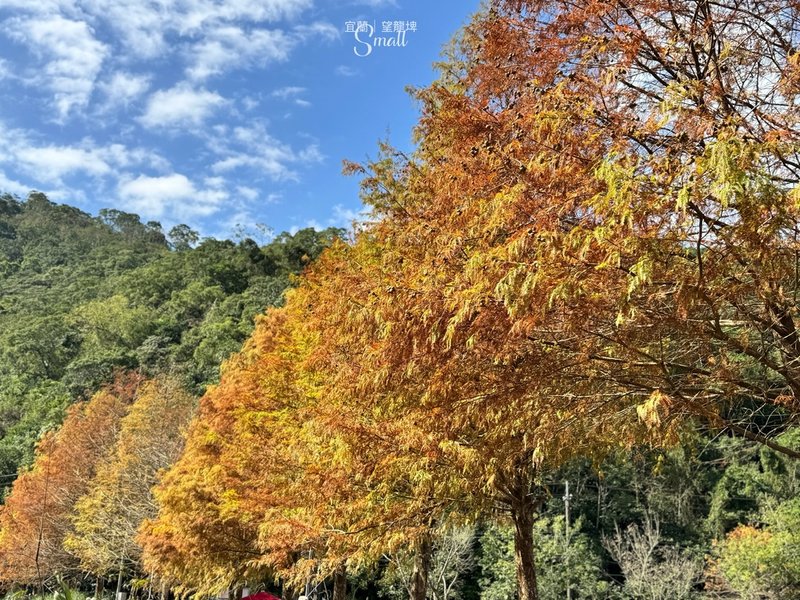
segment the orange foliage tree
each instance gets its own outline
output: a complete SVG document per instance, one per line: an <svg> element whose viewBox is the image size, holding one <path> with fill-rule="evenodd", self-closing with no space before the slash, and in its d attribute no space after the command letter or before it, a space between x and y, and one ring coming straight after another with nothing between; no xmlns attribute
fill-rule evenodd
<svg viewBox="0 0 800 600"><path fill-rule="evenodd" d="M63 425L57 431L46 434L38 444L34 462L30 469L20 474L0 511L0 579L6 584L38 585L41 589L57 576L71 576L78 573L78 558L64 548L64 540L73 530L72 519L76 502L87 492L99 463L113 447L122 420L135 396L140 380L136 375L120 375L115 382L95 394L89 401L76 404L69 408Z"/></svg>
<svg viewBox="0 0 800 600"><path fill-rule="evenodd" d="M65 541L65 547L78 557L83 570L101 576L120 570L120 578L126 565L129 571L139 572L141 550L136 541L137 530L144 520L154 516L157 507L151 491L161 471L172 465L177 459L183 446L184 430L193 414L195 400L178 382L167 378L141 383L134 402L121 422L118 438L111 453L101 461L87 493L75 505L74 530Z"/></svg>
<svg viewBox="0 0 800 600"><path fill-rule="evenodd" d="M339 370L338 389L390 397L410 415L416 403L433 435L487 470L475 472L475 481L496 484L512 505L530 501L536 462L556 464L571 451L600 452L609 441L674 440L684 417L697 417L794 454L733 417L744 400L785 408L795 414L797 226L794 92L794 8L781 3L693 3L552 2L496 2L467 29L439 82L417 94L424 106L414 157L390 156L371 165L363 185L379 221L368 229L384 250L380 266L389 278L358 299L340 286L337 333L368 323L341 345L358 370ZM521 595L535 598L536 588L529 551L518 552ZM520 537L531 528L519 518L533 507L518 507ZM754 57L770 57L752 69Z"/></svg>
<svg viewBox="0 0 800 600"><path fill-rule="evenodd" d="M272 574L296 588L308 578L321 580L333 575L337 599L344 596L345 563L354 566L378 559L386 548L408 540L400 532L419 527L422 517L400 527L395 503L388 509L384 498L377 497L369 473L380 463L390 464L383 451L399 444L391 433L402 433L400 425L379 431L365 414L343 413L344 405L325 405L319 398L327 374L309 362L309 357L319 343L319 331L310 326L303 292L290 294L285 309L273 309L257 322L255 332L243 349L225 365L220 383L202 398L200 411L189 431L186 449L178 463L169 471L155 492L160 504L159 516L144 525L141 535L147 569L194 591L212 592L257 583ZM403 471L406 483L411 475Z"/></svg>
<svg viewBox="0 0 800 600"><path fill-rule="evenodd" d="M265 513L281 494L281 482L291 474L280 462L280 457L268 455L278 451L277 428L267 427L268 421L281 418L290 398L281 396L271 406L263 396L260 380L279 372L265 363L265 358L279 359L274 353L284 317L281 310L270 310L267 315L258 319L254 333L241 350L224 365L219 385L209 389L201 400L198 413L189 428L185 448L180 458L165 475L154 491L160 509L157 516L143 524L139 538L144 550L144 565L146 569L181 589L212 594L227 589L240 589L246 582L257 583L272 573L263 560L264 552L258 544L258 529ZM262 424L260 436L256 439L246 436L239 425L243 420ZM257 471L266 482L252 480Z"/></svg>
<svg viewBox="0 0 800 600"><path fill-rule="evenodd" d="M418 93L424 107L419 129L420 149L414 160L425 167L421 177L427 199L421 204L386 206L409 224L407 241L431 248L425 269L445 273L451 329L470 329L487 308L499 303L508 315L508 331L556 348L579 364L574 376L603 383L602 392L628 398L645 420L655 424L694 416L778 448L739 408L767 406L797 414L797 331L798 130L796 53L797 7L787 2L606 2L496 1L468 30L442 81Z"/></svg>

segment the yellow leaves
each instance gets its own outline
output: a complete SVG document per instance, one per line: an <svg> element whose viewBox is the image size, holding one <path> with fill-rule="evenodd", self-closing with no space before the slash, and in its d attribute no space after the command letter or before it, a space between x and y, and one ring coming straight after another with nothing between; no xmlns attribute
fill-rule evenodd
<svg viewBox="0 0 800 600"><path fill-rule="evenodd" d="M653 266L652 260L649 255L644 255L635 263L630 267L629 272L631 276L628 281L627 290L629 298L638 289L651 281L651 277Z"/></svg>
<svg viewBox="0 0 800 600"><path fill-rule="evenodd" d="M704 160L707 167L713 178L711 185L712 194L721 202L723 207L727 207L736 196L743 194L749 175L743 167L752 160L752 147L743 143L736 137L719 137L707 150Z"/></svg>
<svg viewBox="0 0 800 600"><path fill-rule="evenodd" d="M633 227L633 221L632 200L637 191L638 185L635 168L635 164L626 165L624 157L612 154L600 162L594 173L595 177L604 184L605 191L596 195L591 202L592 207L607 225L617 225L629 229Z"/></svg>
<svg viewBox="0 0 800 600"><path fill-rule="evenodd" d="M671 404L671 399L659 390L654 390L645 402L636 406L636 410L639 420L649 429L654 429L662 425L662 418L661 414L667 410Z"/></svg>

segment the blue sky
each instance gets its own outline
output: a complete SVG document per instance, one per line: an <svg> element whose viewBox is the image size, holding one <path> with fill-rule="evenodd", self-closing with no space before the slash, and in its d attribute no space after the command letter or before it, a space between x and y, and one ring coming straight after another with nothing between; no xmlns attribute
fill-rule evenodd
<svg viewBox="0 0 800 600"><path fill-rule="evenodd" d="M404 88L430 83L441 48L478 7L478 1L397 0L0 0L0 190L24 197L31 188L46 192L52 200L71 204L94 214L106 206L140 214L143 221L158 220L166 228L183 221L207 235L229 237L237 231L254 232L260 222L280 232L305 227L346 226L360 211L357 180L340 175L342 158L360 161L376 154L377 140L387 138L395 145L408 150L418 109ZM396 39L395 29L405 29L405 46L377 46L370 49L354 37L360 21L370 25L358 38L373 43L371 36Z"/></svg>

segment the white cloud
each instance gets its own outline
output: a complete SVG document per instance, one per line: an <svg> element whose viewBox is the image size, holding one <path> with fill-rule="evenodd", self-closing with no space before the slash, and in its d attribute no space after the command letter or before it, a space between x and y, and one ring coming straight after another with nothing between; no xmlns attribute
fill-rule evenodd
<svg viewBox="0 0 800 600"><path fill-rule="evenodd" d="M33 189L31 185L27 185L16 180L8 178L2 170L0 170L0 194L9 193L23 197L27 195L29 191Z"/></svg>
<svg viewBox="0 0 800 600"><path fill-rule="evenodd" d="M245 186L238 186L236 189L238 195L246 200L250 201L254 201L258 198L259 194L258 190L254 188Z"/></svg>
<svg viewBox="0 0 800 600"><path fill-rule="evenodd" d="M217 213L229 196L225 190L213 187L199 188L183 174L174 173L169 175L152 177L141 175L133 179L124 179L119 183L118 190L119 197L125 202L127 209L150 218L159 218L166 215L180 220L207 216Z"/></svg>
<svg viewBox="0 0 800 600"><path fill-rule="evenodd" d="M395 0L352 0L350 4L357 5L362 5L369 6L375 8L385 7L389 6L396 7L398 2Z"/></svg>
<svg viewBox="0 0 800 600"><path fill-rule="evenodd" d="M85 108L88 104L103 63L109 52L109 47L96 39L86 22L67 19L60 15L54 15L46 18L10 19L4 23L8 35L13 39L28 46L32 54L40 59L37 70L28 81L33 85L45 85L53 94L53 104L59 121L64 121L74 110Z"/></svg>
<svg viewBox="0 0 800 600"><path fill-rule="evenodd" d="M56 183L61 181L63 176L81 172L94 176L100 176L108 174L111 170L110 165L98 152L75 147L50 145L42 147L24 147L17 150L16 155L17 162L25 172L36 176L39 180Z"/></svg>
<svg viewBox="0 0 800 600"><path fill-rule="evenodd" d="M256 29L248 33L239 27L227 26L214 29L207 34L202 41L192 45L188 51L192 61L186 72L190 79L198 81L220 74L231 68L250 68L256 66L262 67L271 62L287 60L295 42L281 30Z"/></svg>
<svg viewBox="0 0 800 600"><path fill-rule="evenodd" d="M355 223L363 222L368 216L368 211L363 207L359 210L347 208L340 204L338 204L333 207L333 216L328 219L328 224L331 226L348 228Z"/></svg>
<svg viewBox="0 0 800 600"><path fill-rule="evenodd" d="M307 88L295 86L287 86L273 91L271 95L282 99L287 99L305 92Z"/></svg>
<svg viewBox="0 0 800 600"><path fill-rule="evenodd" d="M219 108L228 102L217 93L202 89L195 89L186 82L182 82L172 88L165 90L160 90L151 95L144 113L139 119L140 123L146 127L171 127L200 126Z"/></svg>
<svg viewBox="0 0 800 600"><path fill-rule="evenodd" d="M305 108L311 106L311 102L297 97L307 91L305 87L291 86L280 88L272 92L271 96L286 100L293 99L294 104Z"/></svg>
<svg viewBox="0 0 800 600"><path fill-rule="evenodd" d="M156 152L142 148L130 148L122 144L97 145L92 139L85 139L75 145L42 144L33 139L32 134L23 130L5 127L0 122L0 136L6 142L0 152L0 165L4 165L16 172L26 174L32 183L63 186L63 178L79 174L101 179L114 176L116 170L137 167L146 167L163 171L169 167L168 162Z"/></svg>
<svg viewBox="0 0 800 600"><path fill-rule="evenodd" d="M294 27L293 31L300 40L305 42L310 41L324 41L328 42L336 40L340 37L340 30L332 24L325 22L315 22L308 25L299 25Z"/></svg>
<svg viewBox="0 0 800 600"><path fill-rule="evenodd" d="M127 108L130 104L145 94L148 90L150 86L150 77L146 75L139 75L123 71L119 71L114 73L110 79L100 84L99 86L106 96L104 107L108 109L119 107Z"/></svg>
<svg viewBox="0 0 800 600"><path fill-rule="evenodd" d="M63 123L71 116L84 115L103 74L98 109L101 115L115 109L126 109L148 91L151 81L146 75L126 73L132 65L146 61L171 62L176 56L183 62L185 77L196 84L238 69L262 68L272 63L287 60L298 45L318 40L329 41L341 35L335 25L320 21L297 25L279 25L282 21L290 23L314 6L313 0L158 0L143 2L124 0L0 0L0 9L8 9L17 15L2 22L3 35L25 45L34 61L21 78L29 85L49 89L56 121ZM153 109L145 114L144 120L155 125L186 123L185 115L174 117L166 110ZM16 74L4 62L0 62L0 79ZM212 100L213 93L199 90L200 100ZM109 63L120 72L102 73ZM103 42L96 36L100 31L106 35ZM202 119L188 119L192 125Z"/></svg>
<svg viewBox="0 0 800 600"><path fill-rule="evenodd" d="M14 77L12 70L11 64L7 60L0 58L0 80L6 79L10 79Z"/></svg>
<svg viewBox="0 0 800 600"><path fill-rule="evenodd" d="M268 133L263 122L257 122L247 126L234 127L226 138L209 139L209 148L220 157L211 167L215 173L226 173L240 169L252 169L260 176L266 176L276 181L297 179L297 174L294 169L295 164L310 164L320 162L323 157L316 145L312 144L298 151L288 145L277 140Z"/></svg>
<svg viewBox="0 0 800 600"><path fill-rule="evenodd" d="M350 77L356 76L359 72L358 70L348 66L344 65L340 65L335 69L335 73L339 76Z"/></svg>
<svg viewBox="0 0 800 600"><path fill-rule="evenodd" d="M257 25L293 19L313 5L312 0L184 0L177 2L133 2L129 0L64 0L65 5L74 3L80 11L96 19L104 21L119 34L127 55L140 59L152 59L162 57L172 47L176 47L175 38L194 40L202 39L221 26L244 22ZM52 4L38 0L26 4L52 5L41 10L53 10Z"/></svg>
<svg viewBox="0 0 800 600"><path fill-rule="evenodd" d="M241 100L243 106L247 111L251 111L258 107L260 103L257 99L247 96Z"/></svg>

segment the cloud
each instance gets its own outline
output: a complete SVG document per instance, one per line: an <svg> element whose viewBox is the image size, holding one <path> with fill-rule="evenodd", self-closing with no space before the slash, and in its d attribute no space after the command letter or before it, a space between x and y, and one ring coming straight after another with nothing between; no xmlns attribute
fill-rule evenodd
<svg viewBox="0 0 800 600"><path fill-rule="evenodd" d="M127 55L140 60L148 60L162 57L181 40L191 41L205 38L209 33L227 25L242 23L258 25L293 19L313 5L313 0L184 0L177 2L134 2L127 0L57 0L50 2L39 0L17 1L16 5L24 10L43 12L63 10L85 14L93 21L103 21L118 34Z"/></svg>
<svg viewBox="0 0 800 600"><path fill-rule="evenodd" d="M147 218L157 218L168 216L180 219L209 216L218 212L229 196L225 190L215 186L199 188L185 175L177 173L154 177L141 175L133 179L123 179L118 186L119 197L126 205L126 209L143 215Z"/></svg>
<svg viewBox="0 0 800 600"><path fill-rule="evenodd" d="M156 152L138 147L130 148L122 144L97 145L93 140L87 138L75 145L43 144L35 140L30 132L6 127L0 122L0 135L5 143L0 153L0 165L5 165L16 172L26 174L32 183L59 186L64 186L64 178L76 175L83 175L98 179L113 177L118 169L141 167L163 170L169 167L168 162Z"/></svg>
<svg viewBox="0 0 800 600"><path fill-rule="evenodd" d="M41 147L24 147L17 150L16 155L17 162L23 170L31 174L35 174L39 180L56 183L61 181L64 176L81 172L94 176L101 176L110 173L111 167L105 159L98 152L75 147L50 145Z"/></svg>
<svg viewBox="0 0 800 600"><path fill-rule="evenodd" d="M333 41L339 38L341 34L338 28L330 23L318 21L308 25L301 25L295 26L293 30L298 39L304 42L311 40L320 41Z"/></svg>
<svg viewBox="0 0 800 600"><path fill-rule="evenodd" d="M295 97L306 92L306 87L288 86L286 87L280 88L272 92L271 96L286 100L293 99L294 104L306 108L312 106L311 102L301 98Z"/></svg>
<svg viewBox="0 0 800 600"><path fill-rule="evenodd" d="M147 128L200 126L219 108L228 103L220 94L203 89L196 89L186 82L182 82L172 88L155 92L149 99L144 114L139 118L139 122Z"/></svg>
<svg viewBox="0 0 800 600"><path fill-rule="evenodd" d="M10 193L24 198L33 188L29 185L23 183L13 179L8 178L2 170L0 170L0 194Z"/></svg>
<svg viewBox="0 0 800 600"><path fill-rule="evenodd" d="M342 204L338 204L333 207L333 216L328 219L328 225L338 227L349 228L355 223L363 222L368 216L368 210L362 206L360 210L356 210L344 207Z"/></svg>
<svg viewBox="0 0 800 600"><path fill-rule="evenodd" d="M185 72L191 80L200 81L215 75L221 74L232 68L243 68L262 67L269 63L287 60L295 42L281 30L256 29L247 33L240 27L227 26L216 28L209 32L202 41L194 44L188 49L188 55L192 57L190 65Z"/></svg>
<svg viewBox="0 0 800 600"><path fill-rule="evenodd" d="M52 106L60 123L89 106L98 80L107 62L125 65L157 60L161 62L170 61L175 55L185 63L185 74L190 81L201 82L236 69L262 68L271 63L287 60L293 50L309 37L329 39L338 31L332 25L320 22L289 28L265 27L285 20L291 21L313 6L313 0L184 0L177 2L132 2L128 0L0 0L0 10L11 11L17 15L2 21L4 35L26 47L34 62L24 78L29 85L47 88L52 94ZM121 102L105 102L103 110L116 106L124 108L146 90L148 81L140 75L133 81L125 81L115 74L107 78L102 91ZM96 31L109 33L106 44L95 36ZM0 62L0 79L12 73Z"/></svg>
<svg viewBox="0 0 800 600"><path fill-rule="evenodd" d="M57 120L64 121L75 109L83 109L88 105L98 75L109 52L108 46L96 39L86 22L67 19L59 14L47 18L9 19L4 24L8 36L25 45L38 60L36 70L27 82L33 85L45 85L53 94L53 106L57 114Z"/></svg>
<svg viewBox="0 0 800 600"><path fill-rule="evenodd" d="M307 88L295 86L287 86L273 91L271 95L282 99L287 99L305 92Z"/></svg>
<svg viewBox="0 0 800 600"><path fill-rule="evenodd" d="M351 4L355 5L368 6L373 8L390 7L388 6L394 7L398 6L397 0L352 0Z"/></svg>
<svg viewBox="0 0 800 600"><path fill-rule="evenodd" d="M260 176L266 176L274 181L297 180L298 176L294 168L297 164L313 164L321 161L323 157L317 146L313 143L300 150L295 150L289 145L279 141L269 134L263 122L256 122L247 126L234 127L225 137L218 136L208 141L209 148L219 157L210 167L214 173L221 174L243 169L252 170Z"/></svg>
<svg viewBox="0 0 800 600"><path fill-rule="evenodd" d="M10 62L4 59L0 58L0 80L6 79L10 79L14 78L14 76Z"/></svg>
<svg viewBox="0 0 800 600"><path fill-rule="evenodd" d="M109 110L115 108L128 108L130 104L144 95L150 89L150 77L146 75L138 75L123 71L119 71L114 73L110 79L99 84L99 87L106 96L106 100L104 104L104 110Z"/></svg>
<svg viewBox="0 0 800 600"><path fill-rule="evenodd" d="M251 111L258 107L260 103L257 99L249 96L245 96L247 97L242 98L241 102L245 110Z"/></svg>
<svg viewBox="0 0 800 600"><path fill-rule="evenodd" d="M236 190L237 194L246 200L250 201L254 201L258 198L259 194L258 190L254 188L245 186L237 186Z"/></svg>
<svg viewBox="0 0 800 600"><path fill-rule="evenodd" d="M345 65L341 65L335 68L335 74L345 77L351 77L355 76L359 74L358 70Z"/></svg>

